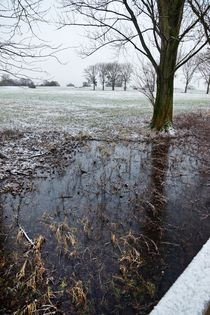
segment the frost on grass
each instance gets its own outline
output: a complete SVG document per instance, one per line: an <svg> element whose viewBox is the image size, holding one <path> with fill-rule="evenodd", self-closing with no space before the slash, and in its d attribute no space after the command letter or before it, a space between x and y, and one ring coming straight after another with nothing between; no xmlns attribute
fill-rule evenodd
<svg viewBox="0 0 210 315"><path fill-rule="evenodd" d="M152 113L152 108L144 97L137 91L129 91L125 92L119 91L111 92L113 91L90 91L78 89L73 90L65 88L38 88L34 90L21 88L5 88L1 87L0 94L1 98L0 103L0 129L12 129L37 131L64 131L73 134L80 132L88 134L110 136L110 133L115 135L129 137L131 133L135 135L141 133L141 128L145 126L150 121ZM187 94L175 93L175 113L210 109L209 96L198 94Z"/></svg>
<svg viewBox="0 0 210 315"><path fill-rule="evenodd" d="M71 135L59 132L40 132L36 131L32 132L21 132L13 130L6 130L0 133L0 153L1 151L6 158L0 158L0 163L1 167L0 172L0 178L5 179L14 176L33 176L36 169L42 170L47 168L50 172L52 165L56 166L62 164L64 168L66 164L69 165L69 162L72 158L72 152L85 137L79 134L76 139Z"/></svg>

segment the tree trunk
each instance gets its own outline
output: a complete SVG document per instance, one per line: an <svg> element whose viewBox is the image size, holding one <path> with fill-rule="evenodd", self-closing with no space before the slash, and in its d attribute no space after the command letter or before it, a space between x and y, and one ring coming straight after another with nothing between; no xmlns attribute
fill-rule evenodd
<svg viewBox="0 0 210 315"><path fill-rule="evenodd" d="M104 92L105 88L105 82L102 82L102 89Z"/></svg>
<svg viewBox="0 0 210 315"><path fill-rule="evenodd" d="M153 115L151 124L151 128L158 130L163 130L167 131L172 125L173 113L173 105L174 83L175 72L176 66L177 54L179 43L178 39L181 23L183 11L184 4L183 0L176 0L171 1L159 0L158 3L159 14L160 16L159 24L162 36L161 35L160 57L160 61L159 65L156 70L157 74L157 86L156 97L153 111Z"/></svg>
<svg viewBox="0 0 210 315"><path fill-rule="evenodd" d="M112 91L116 90L115 89L115 82L112 82Z"/></svg>
<svg viewBox="0 0 210 315"><path fill-rule="evenodd" d="M153 128L157 130L163 130L161 129L167 130L171 125L172 127L173 109L173 91L174 87L173 86L174 79L175 78L171 77L168 79L164 78L164 76L160 74L157 79L157 89L156 96L153 113L153 116L151 124L151 128Z"/></svg>
<svg viewBox="0 0 210 315"><path fill-rule="evenodd" d="M189 83L187 81L185 85L184 93L187 93Z"/></svg>
<svg viewBox="0 0 210 315"><path fill-rule="evenodd" d="M152 120L151 124L151 128L158 130L166 130L172 126L173 112L173 105L174 83L175 71L176 63L176 59L178 47L177 43L173 41L166 41L162 46L160 62L157 73L157 88Z"/></svg>
<svg viewBox="0 0 210 315"><path fill-rule="evenodd" d="M127 89L127 81L125 79L124 84L124 91L128 90Z"/></svg>
<svg viewBox="0 0 210 315"><path fill-rule="evenodd" d="M207 89L206 94L209 94L210 86L210 75L207 83Z"/></svg>

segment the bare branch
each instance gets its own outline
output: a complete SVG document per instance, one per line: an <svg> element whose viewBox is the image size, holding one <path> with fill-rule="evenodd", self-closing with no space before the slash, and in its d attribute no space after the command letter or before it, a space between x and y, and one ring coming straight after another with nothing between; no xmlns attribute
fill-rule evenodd
<svg viewBox="0 0 210 315"><path fill-rule="evenodd" d="M140 65L136 71L135 72L134 76L135 86L140 92L144 94L151 104L153 107L155 103L155 98L154 94L156 85L156 73L154 69L150 63L144 63L144 61L139 59L139 63Z"/></svg>
<svg viewBox="0 0 210 315"><path fill-rule="evenodd" d="M30 70L33 72L40 72L41 68L34 67L37 57L40 61L46 58L52 57L58 60L55 54L62 50L61 47L52 47L46 42L38 37L38 30L41 24L46 22L45 17L47 10L42 7L43 0L7 0L0 4L0 18L2 22L0 36L0 71L12 74L15 76L19 75L23 76L26 71Z"/></svg>

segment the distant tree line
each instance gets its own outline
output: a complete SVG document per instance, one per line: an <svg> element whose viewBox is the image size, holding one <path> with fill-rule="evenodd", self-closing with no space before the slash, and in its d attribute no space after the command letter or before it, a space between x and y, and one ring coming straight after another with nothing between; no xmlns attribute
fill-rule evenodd
<svg viewBox="0 0 210 315"><path fill-rule="evenodd" d="M3 74L0 81L0 86L27 86L33 88L35 88L35 84L34 83L31 79L27 78L14 79L10 78L11 77L7 74Z"/></svg>
<svg viewBox="0 0 210 315"><path fill-rule="evenodd" d="M26 78L14 79L9 76L9 74L3 74L0 81L0 86L23 86L31 88L35 88L36 86L34 82L29 78ZM51 81L45 80L40 84L37 86L46 87L56 87L61 85L56 81Z"/></svg>
<svg viewBox="0 0 210 315"><path fill-rule="evenodd" d="M42 83L38 86L51 87L57 87L61 85L56 81L52 81L44 80L43 83Z"/></svg>
<svg viewBox="0 0 210 315"><path fill-rule="evenodd" d="M74 87L76 86L72 83L68 83L67 86L68 87Z"/></svg>
<svg viewBox="0 0 210 315"><path fill-rule="evenodd" d="M124 90L127 90L127 84L130 82L133 71L133 66L129 63L123 63L113 62L109 63L98 63L94 65L91 65L84 70L84 74L85 78L88 81L83 82L83 87L91 86L92 85L94 91L99 82L101 84L102 88L102 90L105 90L105 87L111 87L113 91L114 89L115 91L115 87L122 87L123 85Z"/></svg>

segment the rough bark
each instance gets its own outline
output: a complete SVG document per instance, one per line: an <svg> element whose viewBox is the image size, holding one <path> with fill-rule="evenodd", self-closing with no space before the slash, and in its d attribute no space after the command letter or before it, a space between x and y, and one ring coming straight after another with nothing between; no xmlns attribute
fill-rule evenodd
<svg viewBox="0 0 210 315"><path fill-rule="evenodd" d="M179 41L178 39L181 23L183 13L184 1L180 0L174 1L170 1L160 0L158 4L159 14L159 24L162 36L161 35L161 40L160 63L157 70L157 89L152 120L151 124L151 128L158 130L166 130L172 126L173 110L173 104L174 82L175 73Z"/></svg>
<svg viewBox="0 0 210 315"><path fill-rule="evenodd" d="M124 84L124 91L128 90L127 89L127 81L125 79Z"/></svg>
<svg viewBox="0 0 210 315"><path fill-rule="evenodd" d="M210 75L207 83L207 89L206 94L209 94L210 86Z"/></svg>
<svg viewBox="0 0 210 315"><path fill-rule="evenodd" d="M153 113L153 116L151 124L151 128L153 128L159 130L165 129L166 130L170 127L172 126L173 112L173 77L168 78L163 76L164 75L160 75L157 79L157 89L156 96Z"/></svg>
<svg viewBox="0 0 210 315"><path fill-rule="evenodd" d="M189 83L187 81L185 85L184 93L187 93Z"/></svg>
<svg viewBox="0 0 210 315"><path fill-rule="evenodd" d="M173 105L174 83L174 78L176 62L176 56L178 45L176 48L176 45L168 43L162 47L163 52L158 72L157 77L157 88L155 101L153 115L151 124L151 128L159 130L166 130L172 126L173 114Z"/></svg>

